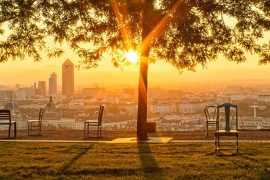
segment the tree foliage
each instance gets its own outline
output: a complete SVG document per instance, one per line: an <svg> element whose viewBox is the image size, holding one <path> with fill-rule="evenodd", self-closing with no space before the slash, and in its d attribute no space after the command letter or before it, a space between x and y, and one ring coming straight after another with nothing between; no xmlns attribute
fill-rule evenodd
<svg viewBox="0 0 270 180"><path fill-rule="evenodd" d="M193 70L199 64L205 66L207 62L215 59L220 55L231 61L242 62L246 60L246 52L260 55L259 63L264 64L270 62L269 42L264 41L264 34L270 30L270 0L265 0L141 0L0 0L0 61L4 62L10 59L22 58L29 56L37 61L42 60L41 51L47 52L48 57L60 56L64 51L60 46L65 43L82 59L83 67L96 67L104 54L111 54L113 65L120 66L126 63L122 52L132 47L140 52L143 44L142 34L142 28L154 29L160 20L166 15L172 19L163 28L162 34L158 36L154 32L150 39L150 61L161 60L166 61L180 70L186 69ZM169 10L178 2L180 7L173 13Z"/></svg>

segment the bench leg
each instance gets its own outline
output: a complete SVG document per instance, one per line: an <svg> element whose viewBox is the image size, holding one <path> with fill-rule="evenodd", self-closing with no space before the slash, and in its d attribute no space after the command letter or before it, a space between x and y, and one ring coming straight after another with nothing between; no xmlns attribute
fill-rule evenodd
<svg viewBox="0 0 270 180"><path fill-rule="evenodd" d="M14 124L14 136L16 139L17 134L16 121Z"/></svg>
<svg viewBox="0 0 270 180"><path fill-rule="evenodd" d="M89 123L87 123L87 130L86 137L89 138Z"/></svg>
<svg viewBox="0 0 270 180"><path fill-rule="evenodd" d="M208 122L206 122L206 130L205 137L209 136L208 135Z"/></svg>
<svg viewBox="0 0 270 180"><path fill-rule="evenodd" d="M215 152L217 155L217 139L216 134L214 139L215 143Z"/></svg>
<svg viewBox="0 0 270 180"><path fill-rule="evenodd" d="M85 121L84 126L84 138L88 138L89 136L89 123L86 123Z"/></svg>
<svg viewBox="0 0 270 180"><path fill-rule="evenodd" d="M102 126L100 126L100 132L99 130L100 136L101 139L102 135Z"/></svg>
<svg viewBox="0 0 270 180"><path fill-rule="evenodd" d="M28 137L30 134L29 125L29 121L28 124Z"/></svg>
<svg viewBox="0 0 270 180"><path fill-rule="evenodd" d="M237 142L236 140L237 146L237 156L239 153L239 141L238 134L236 134Z"/></svg>
<svg viewBox="0 0 270 180"><path fill-rule="evenodd" d="M84 140L86 137L86 123L84 123Z"/></svg>
<svg viewBox="0 0 270 180"><path fill-rule="evenodd" d="M38 131L39 129L39 134L41 137L41 126L40 124L38 128L39 128Z"/></svg>
<svg viewBox="0 0 270 180"><path fill-rule="evenodd" d="M219 134L216 134L215 137L215 149L216 155L220 155L220 138Z"/></svg>
<svg viewBox="0 0 270 180"><path fill-rule="evenodd" d="M11 123L9 126L9 130L8 137L10 139L11 125Z"/></svg>

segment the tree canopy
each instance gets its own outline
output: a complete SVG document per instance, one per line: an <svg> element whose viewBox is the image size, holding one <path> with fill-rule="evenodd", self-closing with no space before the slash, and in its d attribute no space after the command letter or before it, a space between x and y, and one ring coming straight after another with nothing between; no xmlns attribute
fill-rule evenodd
<svg viewBox="0 0 270 180"><path fill-rule="evenodd" d="M64 51L60 45L66 43L81 59L83 67L96 67L104 54L111 54L113 65L120 66L126 63L123 52L133 48L139 52L146 46L150 47L150 57L149 61L162 60L171 64L180 70L187 69L192 70L199 64L205 66L207 62L215 59L222 54L227 60L241 62L246 60L246 52L260 55L259 63L264 64L270 62L269 42L264 41L264 34L270 30L270 0L265 0L0 0L0 61L4 62L12 59L23 58L28 56L37 61L42 60L41 51L45 51L49 57L60 56ZM142 28L148 28L150 33L147 38L142 39Z"/></svg>

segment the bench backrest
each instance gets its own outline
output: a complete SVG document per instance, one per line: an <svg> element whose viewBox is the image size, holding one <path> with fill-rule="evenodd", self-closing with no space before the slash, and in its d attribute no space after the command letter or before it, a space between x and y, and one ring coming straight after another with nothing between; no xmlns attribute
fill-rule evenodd
<svg viewBox="0 0 270 180"><path fill-rule="evenodd" d="M218 118L217 130L221 129L220 128L219 126L220 124L219 125L220 117L220 109L224 108L225 110L225 121L226 119L225 124L225 129L226 131L230 131L231 128L230 127L231 125L230 124L231 118L230 120L231 114L231 109L235 109L235 126L237 131L238 129L238 109L237 105L232 104L228 103L223 103L225 104L218 105L217 108L217 120Z"/></svg>
<svg viewBox="0 0 270 180"><path fill-rule="evenodd" d="M217 116L217 107L213 105L209 106L206 106L204 110L205 116L207 121L213 120L211 121L215 120L216 122Z"/></svg>
<svg viewBox="0 0 270 180"><path fill-rule="evenodd" d="M45 108L40 108L39 115L39 121L42 122Z"/></svg>
<svg viewBox="0 0 270 180"><path fill-rule="evenodd" d="M0 124L11 124L11 119L10 110L5 109L1 109L3 110L0 110Z"/></svg>
<svg viewBox="0 0 270 180"><path fill-rule="evenodd" d="M98 125L101 126L102 122L103 113L104 109L104 105L100 105L98 119Z"/></svg>

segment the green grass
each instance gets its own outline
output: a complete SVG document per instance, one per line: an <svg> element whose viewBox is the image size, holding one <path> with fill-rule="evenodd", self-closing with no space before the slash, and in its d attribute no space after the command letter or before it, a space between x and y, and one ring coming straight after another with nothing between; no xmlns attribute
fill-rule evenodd
<svg viewBox="0 0 270 180"><path fill-rule="evenodd" d="M83 143L38 143L0 142L0 179L75 179L154 179L236 179L270 179L270 143L254 143L240 144L240 155L236 156L233 155L219 156L214 155L214 144L198 143L156 144L105 144Z"/></svg>

